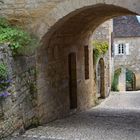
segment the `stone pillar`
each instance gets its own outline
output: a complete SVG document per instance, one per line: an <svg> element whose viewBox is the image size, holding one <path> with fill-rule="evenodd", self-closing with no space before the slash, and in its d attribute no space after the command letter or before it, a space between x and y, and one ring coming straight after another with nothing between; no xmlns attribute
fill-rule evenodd
<svg viewBox="0 0 140 140"><path fill-rule="evenodd" d="M118 87L119 91L126 91L126 68L122 67L121 68L121 73L119 77Z"/></svg>
<svg viewBox="0 0 140 140"><path fill-rule="evenodd" d="M132 90L135 91L136 89L136 78L134 73L133 76L133 81Z"/></svg>
<svg viewBox="0 0 140 140"><path fill-rule="evenodd" d="M136 79L136 90L140 90L140 73L136 73L135 75Z"/></svg>

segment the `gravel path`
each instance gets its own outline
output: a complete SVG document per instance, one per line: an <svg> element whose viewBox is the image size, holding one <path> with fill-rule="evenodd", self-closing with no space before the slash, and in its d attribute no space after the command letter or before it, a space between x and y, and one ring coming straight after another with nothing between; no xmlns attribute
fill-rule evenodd
<svg viewBox="0 0 140 140"><path fill-rule="evenodd" d="M127 93L112 93L109 98L108 98L98 106L88 111L77 114L61 120L58 120L54 122L50 123L45 126L41 126L37 128L27 131L24 135L19 137L8 138L5 140L140 140L140 92L129 92Z"/></svg>

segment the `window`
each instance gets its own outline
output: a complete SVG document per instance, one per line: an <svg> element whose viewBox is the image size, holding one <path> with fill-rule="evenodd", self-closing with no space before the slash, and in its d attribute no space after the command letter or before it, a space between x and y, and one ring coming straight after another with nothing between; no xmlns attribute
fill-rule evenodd
<svg viewBox="0 0 140 140"><path fill-rule="evenodd" d="M128 43L124 44L125 43L121 43L119 44L115 44L115 55L129 55L129 44Z"/></svg>
<svg viewBox="0 0 140 140"><path fill-rule="evenodd" d="M84 46L84 51L85 65L85 79L89 79L89 50L88 46Z"/></svg>
<svg viewBox="0 0 140 140"><path fill-rule="evenodd" d="M119 46L119 49L118 54L121 55L125 54L125 48L126 48L125 44L119 44L118 48Z"/></svg>

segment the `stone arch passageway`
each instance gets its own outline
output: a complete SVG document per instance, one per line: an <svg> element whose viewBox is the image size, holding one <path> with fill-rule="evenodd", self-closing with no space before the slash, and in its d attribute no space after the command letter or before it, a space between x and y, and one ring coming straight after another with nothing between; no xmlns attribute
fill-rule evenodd
<svg viewBox="0 0 140 140"><path fill-rule="evenodd" d="M95 98L94 97L97 91L93 90L94 85L93 68L89 63L93 64L92 56L92 52L89 43L89 39L94 30L102 23L107 20L117 16L128 15L135 15L140 13L140 4L138 0L130 1L131 0L123 1L110 0L98 1L89 0L87 1L72 0L70 1L66 1L57 5L49 14L43 16L38 24L38 30L35 31L40 35L41 41L41 47L37 51L37 68L39 72L38 75L38 98L39 114L40 122L44 123L55 119L64 116L69 113L70 109L69 86L69 66L68 57L70 53L75 53L76 57L76 73L77 71L76 78L77 84L76 88L77 98L77 109L82 110L94 106L95 102Z"/></svg>
<svg viewBox="0 0 140 140"><path fill-rule="evenodd" d="M20 25L39 38L40 44L33 55L30 57L21 58L21 64L17 58L17 66L16 66L19 76L15 77L16 83L29 86L27 90L23 87L23 90L18 86L19 91L17 95L13 94L7 102L14 105L15 109L8 109L7 113L8 117L2 116L6 120L1 125L0 135L3 137L13 132L15 128L18 128L19 133L23 133L25 129L40 125L70 115L79 111L84 111L78 115L74 115L64 121L58 120L55 122L46 125L45 131L38 128L39 132L35 130L26 133L23 139L29 139L33 136L33 139L56 139L76 139L74 138L83 139L109 139L113 140L130 138L132 140L136 135L136 139L139 139L140 123L137 116L140 116L139 103L140 92L134 92L134 95L128 93L124 94L119 94L113 93L100 105L90 111L86 111L88 109L93 107L99 103L96 97L97 85L95 74L96 76L97 61L94 61L94 53L97 45L91 44L91 40L95 40L94 34L96 29L103 23L108 20L118 16L136 15L140 14L140 0L33 0L1 0L5 2L0 5L0 15L5 17L14 25ZM103 98L110 94L111 87L111 75L113 78L113 73L109 73L111 68L114 68L109 64L112 60L113 52L111 56L111 33L107 35L108 29L105 28L103 36L108 36L107 41L109 44L104 45L109 47L98 56L97 60L102 57L99 62L100 82L100 93ZM29 65L33 65L33 71L29 69L29 72L24 71L25 74L21 75L20 70ZM135 81L140 81L140 73L135 72ZM136 88L140 86L140 82L136 82ZM33 78L30 78L30 74L33 74ZM10 64L14 61L10 59ZM76 133L78 129L81 133ZM12 117L17 118L13 121ZM16 103L12 103L14 99ZM128 107L125 111L124 107ZM133 127L129 127L131 123ZM12 129L8 129L10 125ZM5 118L10 118L9 121ZM109 29L113 27L108 26ZM13 65L10 69L15 67ZM117 94L114 97L113 94ZM128 109L132 109L130 112Z"/></svg>

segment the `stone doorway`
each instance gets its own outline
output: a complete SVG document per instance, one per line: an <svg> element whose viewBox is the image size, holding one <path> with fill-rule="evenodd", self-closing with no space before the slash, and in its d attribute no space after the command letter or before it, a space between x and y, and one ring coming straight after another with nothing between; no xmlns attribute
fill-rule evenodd
<svg viewBox="0 0 140 140"><path fill-rule="evenodd" d="M136 78L134 73L130 70L126 69L126 91L135 91L136 89Z"/></svg>
<svg viewBox="0 0 140 140"><path fill-rule="evenodd" d="M99 61L98 66L98 73L97 77L99 78L97 78L98 84L98 98L105 98L105 73L104 66L105 68L104 63L104 61L102 57Z"/></svg>
<svg viewBox="0 0 140 140"><path fill-rule="evenodd" d="M70 53L68 57L69 71L69 93L70 105L70 109L76 109L77 107L77 81L76 66L76 53Z"/></svg>
<svg viewBox="0 0 140 140"><path fill-rule="evenodd" d="M115 70L114 74L114 78L112 84L112 91L122 91L120 92L124 91L122 92L127 91L135 91L137 90L136 85L137 81L136 80L136 73L133 71L122 66L123 67L116 69L118 70Z"/></svg>

